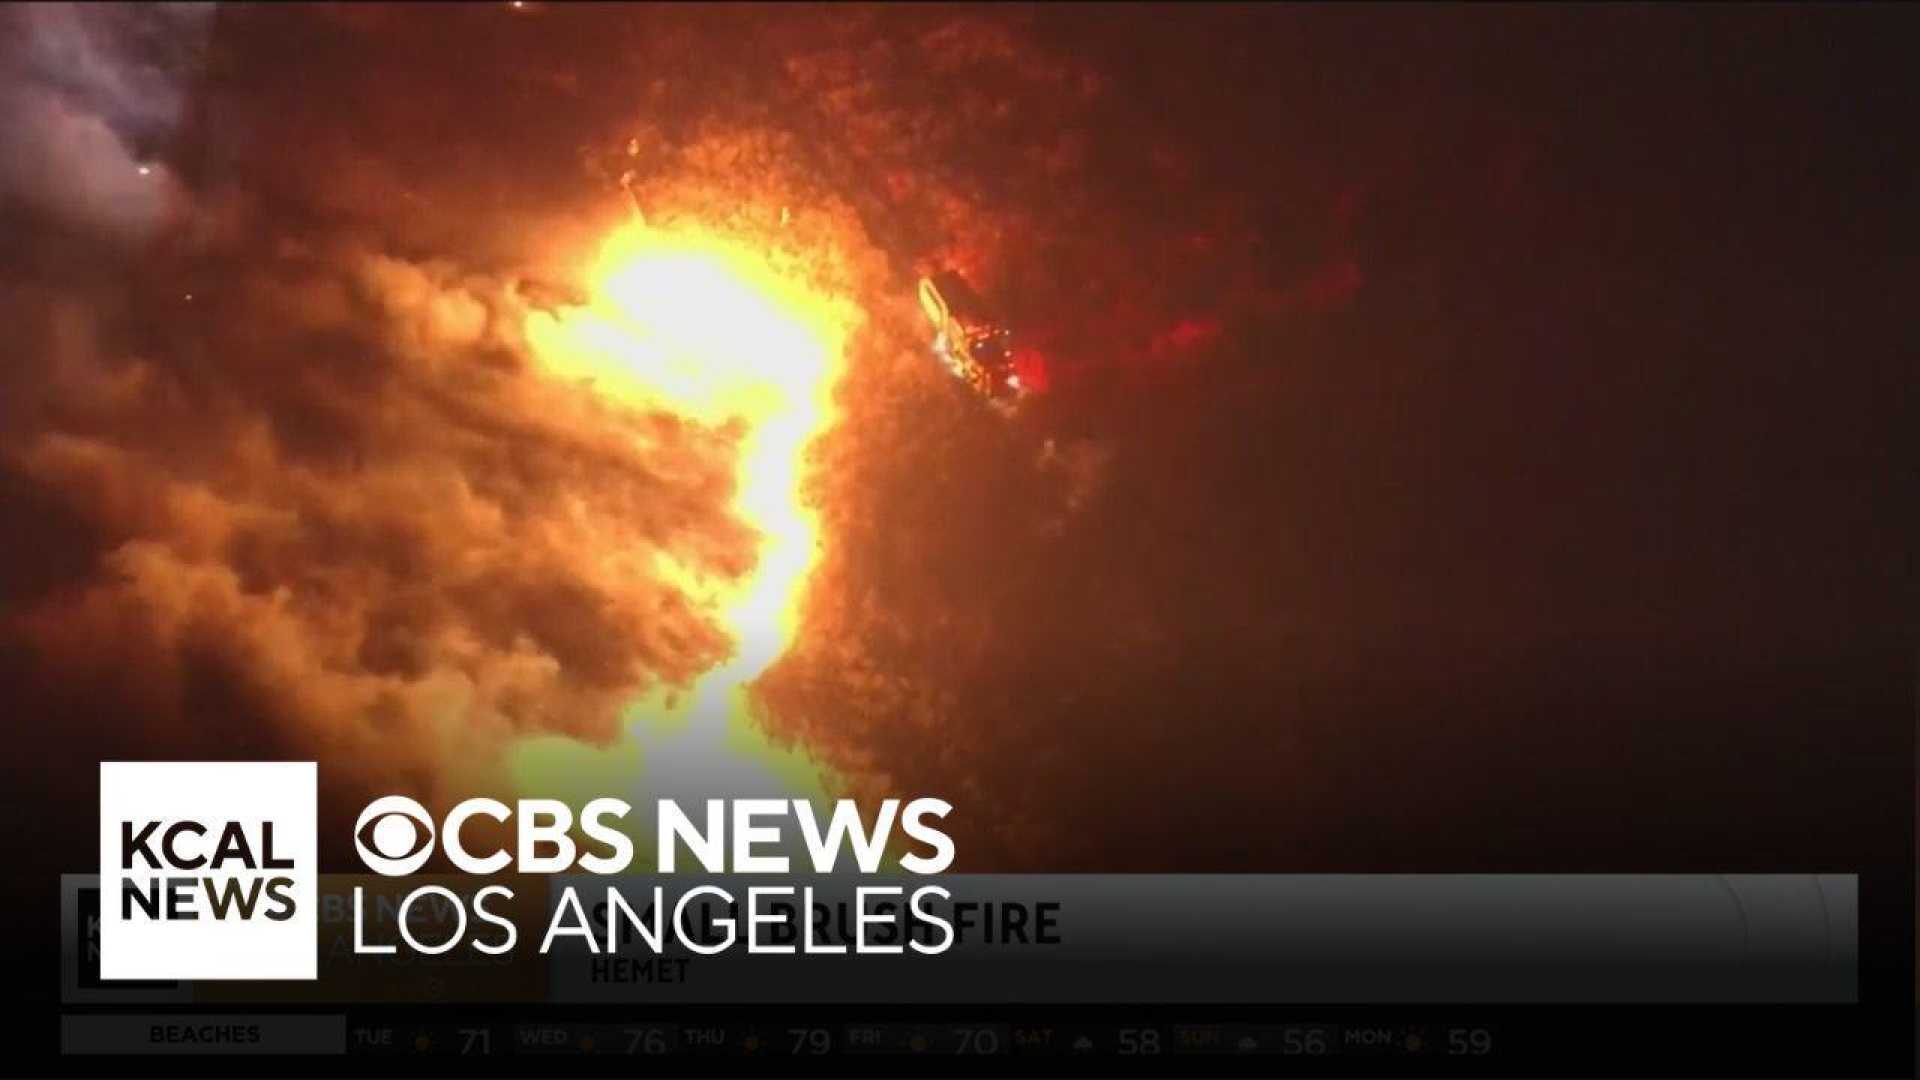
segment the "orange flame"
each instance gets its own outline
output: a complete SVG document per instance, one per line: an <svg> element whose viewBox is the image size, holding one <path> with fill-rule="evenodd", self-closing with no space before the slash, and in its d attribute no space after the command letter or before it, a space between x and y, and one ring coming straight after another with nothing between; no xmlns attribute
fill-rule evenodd
<svg viewBox="0 0 1920 1080"><path fill-rule="evenodd" d="M706 229L656 229L635 221L606 239L590 275L590 297L584 306L530 315L525 334L539 368L550 377L584 383L608 400L642 410L665 411L711 427L740 424L734 493L734 510L760 537L757 563L740 579L711 580L662 555L656 571L714 614L736 642L731 659L702 675L685 698L657 695L635 705L632 738L607 752L559 739L536 739L520 746L509 767L523 790L600 783L594 794L613 794L612 783L633 784L644 720L694 720L705 736L700 755L756 754L765 768L782 772L779 757L738 720L746 711L745 687L777 659L798 631L800 592L820 553L818 514L802 498L804 451L810 440L834 423L833 388L842 371L847 340L860 318L857 308L777 269L765 253ZM825 782L809 764L789 754L782 778L793 794L820 795Z"/></svg>

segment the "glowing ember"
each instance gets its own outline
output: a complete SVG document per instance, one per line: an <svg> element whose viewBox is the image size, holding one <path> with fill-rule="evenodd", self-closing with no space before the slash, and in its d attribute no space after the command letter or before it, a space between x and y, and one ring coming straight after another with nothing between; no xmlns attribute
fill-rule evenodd
<svg viewBox="0 0 1920 1080"><path fill-rule="evenodd" d="M712 613L736 642L731 659L700 677L690 694L653 696L634 709L633 739L612 751L596 752L564 740L540 740L523 745L513 766L521 787L547 793L631 778L637 762L652 778L648 798L670 783L684 797L739 795L741 785L765 790L777 758L743 723L746 685L777 659L797 632L799 594L820 553L818 517L800 496L805 447L834 420L832 392L858 311L776 271L764 255L736 241L707 231L658 229L634 222L608 238L590 276L591 294L586 306L530 316L526 337L544 374L582 383L609 401L640 410L669 413L709 427L739 431L733 502L737 514L759 534L757 561L738 579L708 579L664 557L658 571ZM675 745L639 751L645 720L692 720ZM783 770L783 794L818 795L821 780L809 767ZM761 769L739 759L758 742Z"/></svg>

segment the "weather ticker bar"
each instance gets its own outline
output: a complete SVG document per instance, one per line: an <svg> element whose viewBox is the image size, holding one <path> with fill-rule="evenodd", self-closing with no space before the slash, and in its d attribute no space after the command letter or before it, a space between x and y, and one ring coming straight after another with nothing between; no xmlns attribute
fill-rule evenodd
<svg viewBox="0 0 1920 1080"><path fill-rule="evenodd" d="M410 1022L403 1018L356 1019L347 1015L229 1014L96 1014L63 1016L62 1043L65 1054L98 1056L163 1054L299 1056L348 1054L387 1057L717 1057L743 1059L850 1057L1147 1057L1168 1056L1325 1058L1487 1057L1496 1049L1495 1027L1470 1025L1173 1023L997 1022L770 1023L729 1020L682 1022L611 1020L598 1022L496 1021Z"/></svg>

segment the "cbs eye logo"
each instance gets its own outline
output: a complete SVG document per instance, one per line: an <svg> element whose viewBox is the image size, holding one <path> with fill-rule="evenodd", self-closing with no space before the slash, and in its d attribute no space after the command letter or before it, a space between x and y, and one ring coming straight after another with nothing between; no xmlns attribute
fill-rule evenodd
<svg viewBox="0 0 1920 1080"><path fill-rule="evenodd" d="M420 803L406 796L390 795L373 800L360 814L354 829L355 846L362 861L375 872L385 876L403 876L419 870L431 856L434 848L435 832L431 817Z"/></svg>

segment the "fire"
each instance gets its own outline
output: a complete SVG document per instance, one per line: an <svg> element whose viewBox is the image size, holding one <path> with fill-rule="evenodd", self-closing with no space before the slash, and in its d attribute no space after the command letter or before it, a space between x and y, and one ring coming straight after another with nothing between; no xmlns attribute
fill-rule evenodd
<svg viewBox="0 0 1920 1080"><path fill-rule="evenodd" d="M778 658L798 631L800 594L821 548L819 517L801 496L806 446L836 420L832 392L843 368L846 343L860 315L854 305L815 290L801 274L740 240L699 228L661 229L634 222L607 238L589 275L590 297L583 306L530 315L525 334L540 371L552 378L585 384L604 399L643 411L663 411L712 428L739 432L732 505L760 539L752 569L735 579L711 580L664 556L655 570L712 613L736 643L731 659L701 676L688 694L653 694L630 711L630 739L606 752L556 738L523 743L510 767L520 788L554 794L557 785L632 784L636 769L657 775L656 749L641 750L650 721L689 721L679 752L696 754L693 770L705 780L737 778L743 763L722 764L722 758L757 757L761 773L778 772L788 794L820 795L825 785L809 763L790 754L785 763L746 722L746 687ZM682 761L672 770L683 784L693 779Z"/></svg>

